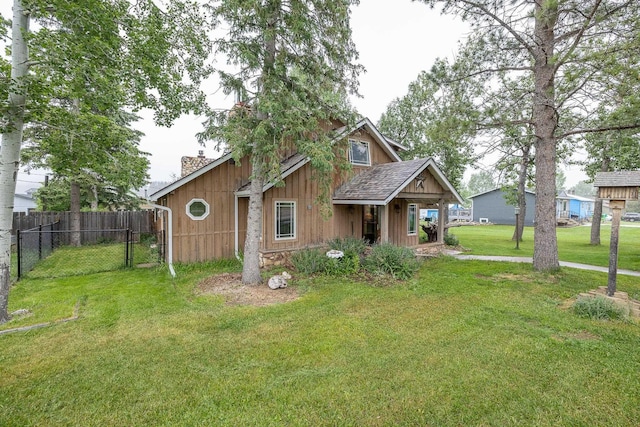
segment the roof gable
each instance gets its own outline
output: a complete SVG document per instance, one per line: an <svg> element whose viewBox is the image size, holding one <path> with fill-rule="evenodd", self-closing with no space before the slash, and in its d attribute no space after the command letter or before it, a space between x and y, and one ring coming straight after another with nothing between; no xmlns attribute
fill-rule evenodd
<svg viewBox="0 0 640 427"><path fill-rule="evenodd" d="M439 184L446 190L451 192L458 202L462 204L462 199L457 192L444 176L431 157L401 162L395 162L376 165L360 173L337 189L333 196L333 202L339 204L373 204L386 205L393 199L422 172L429 168L431 173Z"/></svg>
<svg viewBox="0 0 640 427"><path fill-rule="evenodd" d="M399 144L392 142L383 136L368 118L363 118L352 127L344 126L335 130L335 135L331 142L334 143L349 136L351 134L362 128L366 129L373 138L393 161L400 162L401 160L393 146L402 148ZM181 178L149 196L149 200L157 200L193 180L231 159L231 153L227 153L212 162ZM285 178L309 162L310 159L300 154L296 154L282 161L281 166L282 179ZM248 184L237 190L237 196L248 196ZM263 188L263 192L271 188L276 184L271 179Z"/></svg>

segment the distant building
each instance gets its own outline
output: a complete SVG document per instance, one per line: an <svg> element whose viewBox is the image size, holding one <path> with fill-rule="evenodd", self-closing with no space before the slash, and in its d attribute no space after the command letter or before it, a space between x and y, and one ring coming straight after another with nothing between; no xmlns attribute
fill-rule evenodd
<svg viewBox="0 0 640 427"><path fill-rule="evenodd" d="M499 187L498 188L468 197L472 200L472 218L474 222L499 224L508 225L515 225L515 206L507 204L504 193ZM525 190L526 207L525 226L530 226L534 225L535 211L535 193L529 190Z"/></svg>
<svg viewBox="0 0 640 427"><path fill-rule="evenodd" d="M13 212L20 212L28 214L28 213L37 209L37 204L31 195L25 194L20 194L16 193L14 196L14 205Z"/></svg>
<svg viewBox="0 0 640 427"><path fill-rule="evenodd" d="M566 218L573 219L578 221L583 220L590 220L593 216L594 206L595 202L593 198L588 198L568 193L562 189L556 199L556 214L557 218Z"/></svg>

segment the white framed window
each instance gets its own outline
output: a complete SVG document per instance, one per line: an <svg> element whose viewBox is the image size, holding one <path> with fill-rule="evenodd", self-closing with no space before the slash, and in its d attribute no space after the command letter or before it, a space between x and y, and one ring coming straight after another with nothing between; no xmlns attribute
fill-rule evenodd
<svg viewBox="0 0 640 427"><path fill-rule="evenodd" d="M209 205L205 200L197 198L193 198L186 206L186 214L193 220L202 220L206 218L210 213L210 209Z"/></svg>
<svg viewBox="0 0 640 427"><path fill-rule="evenodd" d="M275 204L275 240L296 239L296 202L290 201L277 201Z"/></svg>
<svg viewBox="0 0 640 427"><path fill-rule="evenodd" d="M418 210L416 204L408 204L408 235L417 235L418 219Z"/></svg>
<svg viewBox="0 0 640 427"><path fill-rule="evenodd" d="M349 140L350 147L349 150L349 158L352 165L371 166L369 143L368 142L353 140Z"/></svg>

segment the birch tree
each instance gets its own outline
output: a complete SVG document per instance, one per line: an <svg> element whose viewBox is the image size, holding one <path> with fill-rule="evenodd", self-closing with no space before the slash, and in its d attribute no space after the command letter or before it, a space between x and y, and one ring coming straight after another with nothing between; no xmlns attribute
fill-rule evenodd
<svg viewBox="0 0 640 427"><path fill-rule="evenodd" d="M201 80L207 76L209 69L205 64L210 48L207 36L208 25L196 3L174 0L161 9L153 0L141 0L133 3L126 0L86 0L82 2L71 2L64 0L14 0L11 39L11 82L6 86L8 103L0 104L2 116L2 146L0 150L0 323L8 320L11 215L25 124L35 122L42 128L63 128L67 144L80 132L71 118L62 125L47 122L53 111L74 113L76 120L90 115L96 120L109 121L120 108L135 110L144 107L154 109L156 124L168 125L183 112L204 110L205 98L199 87ZM29 32L29 18L38 24L36 32ZM76 144L87 144L93 141L75 140Z"/></svg>
<svg viewBox="0 0 640 427"><path fill-rule="evenodd" d="M252 168L242 280L245 284L261 283L259 264L259 243L262 235L263 187L270 180L279 181L281 159L292 149L307 156L317 177L324 199L318 201L326 205L331 177L338 158L331 144L331 133L324 126L334 118L353 124L354 116L344 101L344 94L357 92L357 77L362 68L356 64L357 52L351 39L350 18L350 7L357 0L223 0L210 3L215 17L228 29L214 42L218 53L228 58L227 68L218 70L225 93L237 93L240 101L232 111L221 111L211 116L201 136L202 140L215 140L232 153L237 162L247 156Z"/></svg>

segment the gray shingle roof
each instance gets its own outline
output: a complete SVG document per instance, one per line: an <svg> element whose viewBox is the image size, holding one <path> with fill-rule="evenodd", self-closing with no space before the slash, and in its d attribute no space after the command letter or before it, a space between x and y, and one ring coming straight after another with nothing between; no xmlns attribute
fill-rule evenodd
<svg viewBox="0 0 640 427"><path fill-rule="evenodd" d="M640 171L617 171L613 172L597 172L593 185L596 187L640 187Z"/></svg>
<svg viewBox="0 0 640 427"><path fill-rule="evenodd" d="M426 168L429 159L419 159L410 161L386 163L374 166L356 176L351 180L344 184L335 191L333 198L335 200L361 200L385 202L388 198L401 190L419 173Z"/></svg>

